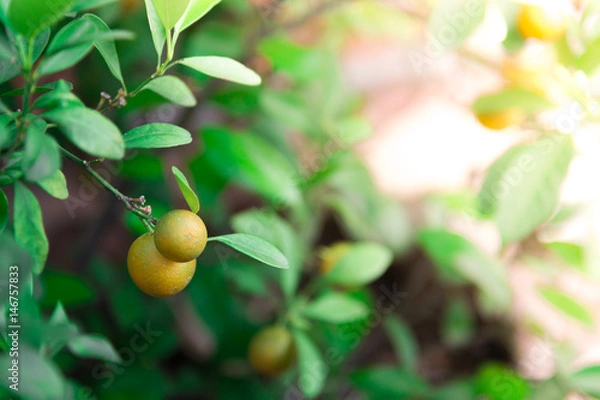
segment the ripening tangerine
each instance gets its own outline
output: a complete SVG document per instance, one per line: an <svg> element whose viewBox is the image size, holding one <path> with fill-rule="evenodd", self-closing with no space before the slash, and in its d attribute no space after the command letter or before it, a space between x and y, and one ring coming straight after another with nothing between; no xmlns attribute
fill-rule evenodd
<svg viewBox="0 0 600 400"><path fill-rule="evenodd" d="M350 244L347 242L337 242L332 245L324 249L320 254L321 262L319 266L319 270L321 274L325 275L329 273L334 267L342 258L350 248Z"/></svg>
<svg viewBox="0 0 600 400"><path fill-rule="evenodd" d="M517 125L522 123L526 116L522 110L515 108L508 108L502 110L485 113L480 113L476 115L477 118L482 125L490 129L497 130L501 130L513 125Z"/></svg>
<svg viewBox="0 0 600 400"><path fill-rule="evenodd" d="M567 20L564 13L556 7L544 7L537 5L523 4L520 9L517 18L517 27L519 31L524 38L535 38L540 40L553 42L559 39L565 34L567 27Z"/></svg>
<svg viewBox="0 0 600 400"><path fill-rule="evenodd" d="M189 284L196 270L196 259L183 263L176 262L166 258L157 251L154 242L154 236L150 233L146 233L135 240L128 251L127 260L128 271L132 279L138 288L150 296L161 298L173 295L181 291Z"/></svg>
<svg viewBox="0 0 600 400"><path fill-rule="evenodd" d="M207 242L207 229L202 219L197 215L188 210L172 210L159 219L156 225L154 236L154 240L157 250L165 257L171 260L179 262L187 262L197 258L203 251Z"/></svg>
<svg viewBox="0 0 600 400"><path fill-rule="evenodd" d="M282 326L277 325L264 328L253 337L250 343L248 353L248 359L254 370L263 375L271 377L277 376L289 368L295 360L296 356L296 350L292 334L288 329Z"/></svg>

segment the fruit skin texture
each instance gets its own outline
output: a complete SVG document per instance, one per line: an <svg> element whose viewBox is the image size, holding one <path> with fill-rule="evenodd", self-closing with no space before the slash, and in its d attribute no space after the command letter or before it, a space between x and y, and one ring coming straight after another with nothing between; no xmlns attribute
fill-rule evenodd
<svg viewBox="0 0 600 400"><path fill-rule="evenodd" d="M171 260L179 262L187 262L197 258L203 251L206 245L207 239L207 232L205 224L199 216L187 210L172 210L159 219L156 225L154 236L155 245L159 252L165 257Z"/></svg>
<svg viewBox="0 0 600 400"><path fill-rule="evenodd" d="M490 129L497 130L501 130L506 128L510 126L520 124L524 120L525 116L521 110L508 108L508 109L487 113L478 114L477 117L480 123L484 126Z"/></svg>
<svg viewBox="0 0 600 400"><path fill-rule="evenodd" d="M348 250L350 248L350 244L347 242L337 242L329 247L324 249L321 253L321 262L319 266L319 270L321 274L325 275L329 273L333 268L341 259Z"/></svg>
<svg viewBox="0 0 600 400"><path fill-rule="evenodd" d="M173 295L181 291L189 284L196 270L196 259L185 263L179 263L168 259L162 256L157 250L154 243L154 238L151 233L147 233L135 239L130 248L127 257L127 264L129 273L136 286L145 293L151 296L160 298Z"/></svg>
<svg viewBox="0 0 600 400"><path fill-rule="evenodd" d="M552 10L539 6L526 4L520 7L517 19L517 26L519 31L524 38L534 38L545 41L555 41L561 38L565 33L567 25L566 20L559 10Z"/></svg>
<svg viewBox="0 0 600 400"><path fill-rule="evenodd" d="M265 328L258 332L252 339L249 346L248 355L248 359L254 370L263 375L273 377L278 375L288 369L294 362L296 358L296 351L293 337L290 331L286 327L276 325Z"/></svg>

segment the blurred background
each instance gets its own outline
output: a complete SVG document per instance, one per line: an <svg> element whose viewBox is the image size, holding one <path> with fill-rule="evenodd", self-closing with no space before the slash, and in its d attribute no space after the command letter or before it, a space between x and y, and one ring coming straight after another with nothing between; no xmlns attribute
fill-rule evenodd
<svg viewBox="0 0 600 400"><path fill-rule="evenodd" d="M600 59L600 1L426 0L224 0L180 38L178 56L218 55L236 58L263 77L262 86L244 87L180 69L175 70L199 99L195 108L176 106L154 93L143 92L110 115L123 132L147 122L169 122L188 129L195 140L189 145L172 149L130 151L120 162L104 162L95 169L128 196L144 195L156 216L186 205L170 172L174 164L187 175L200 198L202 215L211 236L235 231L253 233L274 243L290 260L293 272L268 269L214 244L200 256L195 277L183 293L167 300L150 298L137 289L126 272L126 253L132 241L146 230L141 222L75 164L63 162L70 197L62 202L38 191L50 248L47 266L34 285L42 314L48 316L60 300L71 320L84 331L104 335L125 362L118 364L78 357L63 349L52 360L68 387L66 398L80 399L504 399L600 399L600 246L600 190L595 178L600 169L596 67ZM135 39L116 43L124 75L133 88L153 72L156 59L143 0L119 0L93 10L113 28L133 31ZM248 345L257 331L282 319L288 326L309 332L312 344L298 349L298 363L277 377L259 376L247 362ZM341 244L379 243L393 256L378 276L358 287L327 286L323 264L339 262L332 250ZM119 88L98 54L92 53L75 67L47 78L69 80L85 105L97 104L101 91L114 95ZM344 305L328 305L325 317L309 318L294 310L295 300L335 291L367 307L355 320L336 321L331 315L343 311ZM29 261L5 231L0 248L0 257ZM546 13L523 23L522 8L535 5ZM379 262L367 255L356 260L358 270L376 269ZM527 33L527 23L539 30L556 29L556 38ZM131 341L137 334L145 339L139 351ZM3 83L4 89L20 86L18 79Z"/></svg>

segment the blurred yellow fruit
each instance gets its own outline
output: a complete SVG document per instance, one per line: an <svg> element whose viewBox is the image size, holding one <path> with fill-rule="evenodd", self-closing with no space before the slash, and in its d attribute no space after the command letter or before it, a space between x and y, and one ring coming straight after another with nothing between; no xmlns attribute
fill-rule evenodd
<svg viewBox="0 0 600 400"><path fill-rule="evenodd" d="M293 337L290 331L286 328L282 326L273 326L262 329L252 339L249 346L248 355L248 359L254 370L261 374L272 377L276 376L288 369L294 363L296 356L295 347Z"/></svg>
<svg viewBox="0 0 600 400"><path fill-rule="evenodd" d="M189 284L196 270L196 259L185 263L179 263L168 259L162 256L157 250L154 243L154 238L152 234L148 233L139 237L132 243L127 256L127 261L128 271L132 279L138 288L148 295L161 298L173 295L181 291Z"/></svg>
<svg viewBox="0 0 600 400"><path fill-rule="evenodd" d="M544 97L548 97L550 91L555 84L549 68L526 60L522 60L515 58L509 58L502 64L502 74L511 86L518 86L540 95Z"/></svg>
<svg viewBox="0 0 600 400"><path fill-rule="evenodd" d="M477 114L477 118L482 125L490 129L497 130L501 130L513 125L517 125L523 122L525 115L522 110L514 108L510 108L502 110L486 113Z"/></svg>
<svg viewBox="0 0 600 400"><path fill-rule="evenodd" d="M567 26L567 20L564 13L558 8L536 6L538 5L523 4L520 9L517 18L517 26L519 31L524 38L534 38L545 41L555 41L561 38L565 33Z"/></svg>
<svg viewBox="0 0 600 400"><path fill-rule="evenodd" d="M321 259L321 262L319 266L319 271L324 275L330 272L333 268L341 259L348 250L351 245L347 242L337 242L323 250L320 255Z"/></svg>
<svg viewBox="0 0 600 400"><path fill-rule="evenodd" d="M121 0L120 3L121 11L126 14L132 13L136 11L142 6L143 2L143 0Z"/></svg>

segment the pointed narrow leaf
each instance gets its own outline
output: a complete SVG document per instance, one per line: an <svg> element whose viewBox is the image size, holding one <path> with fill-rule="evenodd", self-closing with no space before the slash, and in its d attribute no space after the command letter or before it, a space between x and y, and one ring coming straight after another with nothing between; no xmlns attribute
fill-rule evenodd
<svg viewBox="0 0 600 400"><path fill-rule="evenodd" d="M113 3L117 2L119 0L78 0L72 10L74 12L78 12L92 9L97 8Z"/></svg>
<svg viewBox="0 0 600 400"><path fill-rule="evenodd" d="M97 39L94 41L94 45L105 61L110 71L114 77L118 79L122 86L125 87L125 85L122 74L119 60L115 44L113 39L107 38L109 39ZM111 30L105 22L94 14L86 14L81 18L88 20L96 29L100 37L103 34L110 34Z"/></svg>
<svg viewBox="0 0 600 400"><path fill-rule="evenodd" d="M60 167L60 154L58 146L55 139L45 133L47 125L42 119L36 119L29 126L25 140L25 148L23 153L22 168L26 179L30 181L34 181L45 178L55 173Z"/></svg>
<svg viewBox="0 0 600 400"><path fill-rule="evenodd" d="M569 296L562 292L551 288L541 288L539 292L546 300L563 313L581 322L590 328L594 326L594 319L588 310L578 302L573 299Z"/></svg>
<svg viewBox="0 0 600 400"><path fill-rule="evenodd" d="M162 76L152 80L144 86L142 90L150 90L169 100L174 103L184 106L189 107L195 106L197 103L193 94L185 83L179 78L172 76Z"/></svg>
<svg viewBox="0 0 600 400"><path fill-rule="evenodd" d="M99 335L89 335L85 334L83 335L79 335L68 341L67 346L72 353L80 357L98 359L110 362L119 363L121 362L121 358L110 342L105 338Z"/></svg>
<svg viewBox="0 0 600 400"><path fill-rule="evenodd" d="M113 159L121 159L124 155L125 147L122 135L118 128L114 123L97 111L82 107L73 107L75 108L57 109L46 112L42 115L57 124L66 137L78 147L83 150L92 155Z"/></svg>
<svg viewBox="0 0 600 400"><path fill-rule="evenodd" d="M191 187L186 177L177 167L173 166L172 171L176 179L178 185L190 209L193 213L197 213L200 209L200 205L198 197Z"/></svg>
<svg viewBox="0 0 600 400"><path fill-rule="evenodd" d="M6 226L8 221L9 213L9 207L8 200L6 196L6 195L2 189L0 189L0 233L1 235Z"/></svg>
<svg viewBox="0 0 600 400"><path fill-rule="evenodd" d="M125 149L146 148L166 148L189 144L192 140L191 134L187 130L172 124L160 123L153 123L137 127L124 134Z"/></svg>
<svg viewBox="0 0 600 400"><path fill-rule="evenodd" d="M246 85L255 86L261 84L261 77L255 72L239 62L228 57L212 56L196 56L182 59L177 62L181 64L205 74L213 77L230 81Z"/></svg>
<svg viewBox="0 0 600 400"><path fill-rule="evenodd" d="M185 12L191 0L151 0L155 8L156 12L160 19L164 28L168 31L172 29Z"/></svg>
<svg viewBox="0 0 600 400"><path fill-rule="evenodd" d="M407 324L397 316L391 315L384 319L384 326L394 347L398 361L403 368L411 371L416 372L418 364L418 347L417 342L413 334Z"/></svg>
<svg viewBox="0 0 600 400"><path fill-rule="evenodd" d="M166 31L162 24L160 19L153 4L152 0L145 0L146 11L150 29L155 49L160 63L166 39Z"/></svg>
<svg viewBox="0 0 600 400"><path fill-rule="evenodd" d="M14 217L14 224L15 240L19 246L29 252L32 256L34 261L33 272L38 275L43 269L48 254L49 244L44 229L40 205L32 192L19 182L15 182Z"/></svg>
<svg viewBox="0 0 600 400"><path fill-rule="evenodd" d="M58 199L63 200L67 199L69 195L67 187L66 179L62 171L58 170L55 173L45 178L36 181L37 184L50 195Z"/></svg>
<svg viewBox="0 0 600 400"><path fill-rule="evenodd" d="M310 318L321 321L335 323L342 323L355 321L366 317L369 313L369 309L366 304L353 298L346 294L341 293L331 292L323 295L312 301L305 306L303 310L304 315Z"/></svg>
<svg viewBox="0 0 600 400"><path fill-rule="evenodd" d="M272 267L286 269L290 267L286 257L275 247L268 242L254 235L242 234L228 234L209 238L208 241L218 241L244 254Z"/></svg>
<svg viewBox="0 0 600 400"><path fill-rule="evenodd" d="M46 28L50 27L63 18L64 14L70 10L77 0L55 0L51 1L45 0L13 0L10 2L8 14L13 27L25 36L29 38L33 37Z"/></svg>
<svg viewBox="0 0 600 400"><path fill-rule="evenodd" d="M221 2L221 0L191 0L185 12L176 24L175 27L176 32L181 32L183 31L196 22L209 12L214 6Z"/></svg>
<svg viewBox="0 0 600 400"><path fill-rule="evenodd" d="M320 351L316 345L312 340L305 332L295 329L293 333L295 341L298 356L299 368L299 386L304 395L310 399L317 397L321 392L324 386L328 373L328 369L327 365L323 359Z"/></svg>

